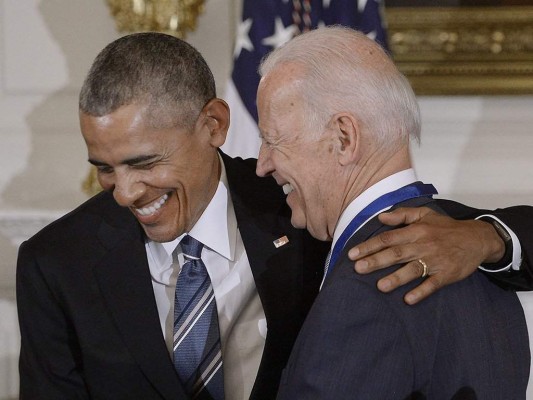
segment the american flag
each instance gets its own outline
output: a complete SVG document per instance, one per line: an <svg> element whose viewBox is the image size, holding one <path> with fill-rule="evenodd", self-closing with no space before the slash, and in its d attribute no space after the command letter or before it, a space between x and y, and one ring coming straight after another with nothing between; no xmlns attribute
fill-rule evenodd
<svg viewBox="0 0 533 400"><path fill-rule="evenodd" d="M358 29L387 48L386 33L382 16L382 0L243 0L242 19L238 27L234 53L234 64L231 78L227 84L225 98L231 108L231 124L226 143L222 148L228 155L246 157L257 157L260 144L257 122L256 95L259 78L257 71L260 61L267 53L283 44L299 33L325 25L338 24Z"/></svg>

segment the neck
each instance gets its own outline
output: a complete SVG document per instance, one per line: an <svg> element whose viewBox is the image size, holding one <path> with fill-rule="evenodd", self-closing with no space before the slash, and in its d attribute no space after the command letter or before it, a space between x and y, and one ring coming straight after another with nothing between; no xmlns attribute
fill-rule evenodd
<svg viewBox="0 0 533 400"><path fill-rule="evenodd" d="M398 172L408 169L412 167L408 146L404 146L393 152L385 152L381 150L374 151L370 156L353 166L351 170L347 172L347 185L340 202L336 217L329 227L329 231L332 236L338 220L348 205L366 190L378 182Z"/></svg>

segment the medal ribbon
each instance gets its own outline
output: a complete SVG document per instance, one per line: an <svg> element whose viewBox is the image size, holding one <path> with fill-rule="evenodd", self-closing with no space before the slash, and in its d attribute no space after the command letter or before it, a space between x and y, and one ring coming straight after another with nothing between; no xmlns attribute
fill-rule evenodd
<svg viewBox="0 0 533 400"><path fill-rule="evenodd" d="M331 271L341 252L352 235L369 219L376 214L401 202L420 197L430 197L438 193L434 186L430 184L424 184L421 182L412 183L392 192L383 195L373 201L354 217L350 223L345 229L337 241L332 251L330 259L326 269L324 279Z"/></svg>

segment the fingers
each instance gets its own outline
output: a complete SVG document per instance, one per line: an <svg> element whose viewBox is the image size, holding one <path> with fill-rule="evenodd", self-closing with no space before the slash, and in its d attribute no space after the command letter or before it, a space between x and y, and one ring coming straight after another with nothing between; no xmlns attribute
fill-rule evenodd
<svg viewBox="0 0 533 400"><path fill-rule="evenodd" d="M386 259L391 256L395 256L394 260L402 257L401 249L395 248L395 246L401 245L409 242L412 237L409 231L409 227L394 229L396 230L387 231L375 236L353 248L348 251L348 256L351 260L356 261L379 252L385 250L385 255L377 255L381 258Z"/></svg>
<svg viewBox="0 0 533 400"><path fill-rule="evenodd" d="M386 293L396 289L397 288L414 280L422 277L423 271L423 267L418 261L414 261L407 264L393 273L379 280L377 284L379 290ZM404 300L407 304L412 305L417 303L433 294L443 286L443 282L441 278L440 271L432 275L430 271L430 275L419 285L405 295Z"/></svg>
<svg viewBox="0 0 533 400"><path fill-rule="evenodd" d="M417 240L420 235L419 233L420 226L413 225L409 225L405 227L396 229L382 233L368 240L353 248L349 251L348 255L351 260L355 261L388 248L397 256L390 261L401 261L401 249L391 247L396 246L400 246ZM379 215L380 221L387 225L394 226L399 225L412 224L429 215L439 215L435 212L425 206L420 208L400 208L388 213L383 213ZM393 264L387 263L386 267Z"/></svg>
<svg viewBox="0 0 533 400"><path fill-rule="evenodd" d="M437 275L429 277L422 283L414 289L407 293L404 297L404 301L408 304L413 305L428 297L432 294L439 290L443 285Z"/></svg>
<svg viewBox="0 0 533 400"><path fill-rule="evenodd" d="M366 274L384 268L404 262L413 261L420 269L420 264L414 261L416 254L421 254L420 244L416 245L408 243L403 243L401 237L396 239L394 236L399 233L398 230L385 232L358 246L362 251L354 258L350 257L351 251L348 253L350 258L356 261L355 265L355 269L357 273ZM395 241L394 246L387 243ZM377 243L372 242L377 239ZM415 277L420 277L420 274Z"/></svg>
<svg viewBox="0 0 533 400"><path fill-rule="evenodd" d="M445 286L463 279L474 272L489 252L484 249L497 249L497 245L491 245L493 241L484 231L484 226L478 221L458 221L425 208L417 209L402 208L389 213L380 215L380 221L390 225L407 225L402 227L383 232L349 250L348 255L355 263L355 270L359 273L364 274L395 265L407 263L377 282L380 291L389 292L423 276L424 269L419 260L424 259L430 276L404 296L407 304L415 304Z"/></svg>
<svg viewBox="0 0 533 400"><path fill-rule="evenodd" d="M424 217L431 214L437 214L436 212L426 207L422 207L418 208L399 208L394 210L390 212L386 212L379 215L379 220L383 223L390 226L395 226L403 224L411 224L417 222Z"/></svg>
<svg viewBox="0 0 533 400"><path fill-rule="evenodd" d="M379 290L383 292L389 292L412 281L421 277L423 273L423 266L417 261L413 261L408 263L391 274L379 280L377 284Z"/></svg>

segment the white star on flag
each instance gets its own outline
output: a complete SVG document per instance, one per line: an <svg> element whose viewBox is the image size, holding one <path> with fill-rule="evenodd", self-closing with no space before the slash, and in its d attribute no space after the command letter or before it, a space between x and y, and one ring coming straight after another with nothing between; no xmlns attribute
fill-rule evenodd
<svg viewBox="0 0 533 400"><path fill-rule="evenodd" d="M249 37L249 31L251 27L253 19L249 18L239 24L238 29L234 52L234 58L238 58L243 48L249 51L253 51L254 47Z"/></svg>
<svg viewBox="0 0 533 400"><path fill-rule="evenodd" d="M262 44L270 46L274 48L278 48L288 41L293 38L296 33L297 33L298 29L295 25L284 26L283 22L280 17L275 17L275 31L273 35L265 38L262 40Z"/></svg>

